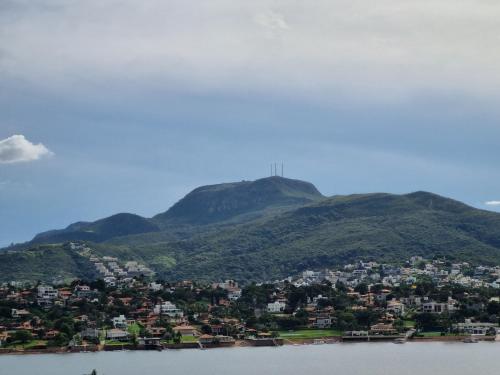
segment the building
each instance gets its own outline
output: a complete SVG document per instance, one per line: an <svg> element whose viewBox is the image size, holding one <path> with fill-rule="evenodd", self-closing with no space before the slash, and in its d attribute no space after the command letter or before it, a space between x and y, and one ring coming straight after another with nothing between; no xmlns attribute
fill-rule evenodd
<svg viewBox="0 0 500 375"><path fill-rule="evenodd" d="M391 299L393 300L387 302L387 306L386 311L396 316L400 316L404 315L405 311L405 307L404 304L399 301L395 299Z"/></svg>
<svg viewBox="0 0 500 375"><path fill-rule="evenodd" d="M47 308L53 305L54 301L58 296L58 291L51 286L44 286L40 285L37 289L37 302L39 306Z"/></svg>
<svg viewBox="0 0 500 375"><path fill-rule="evenodd" d="M392 324L378 323L376 324L371 326L370 329L370 334L379 335L392 335L397 333L397 332L396 328L395 330Z"/></svg>
<svg viewBox="0 0 500 375"><path fill-rule="evenodd" d="M320 315L316 317L315 320L312 325L313 325L314 328L323 329L331 328L332 322L332 320L330 316L326 315Z"/></svg>
<svg viewBox="0 0 500 375"><path fill-rule="evenodd" d="M496 330L497 324L493 323L472 322L469 318L463 323L459 323L452 326L457 332L462 333L473 335L485 335L491 332L495 332Z"/></svg>
<svg viewBox="0 0 500 375"><path fill-rule="evenodd" d="M187 325L178 325L180 326L173 327L173 331L177 333L179 333L183 336L195 336L199 333L198 332L193 326Z"/></svg>
<svg viewBox="0 0 500 375"><path fill-rule="evenodd" d="M456 310L456 301L450 298L449 298L447 302L443 303L433 302L435 301L430 301L426 302L421 305L421 311L425 313L432 313L437 314L448 313L452 312Z"/></svg>
<svg viewBox="0 0 500 375"><path fill-rule="evenodd" d="M160 314L160 313L168 316L172 318L182 318L183 316L183 312L182 310L177 308L175 304L173 304L169 301L167 301L163 303L163 304L155 306L154 311L156 314Z"/></svg>
<svg viewBox="0 0 500 375"><path fill-rule="evenodd" d="M276 302L268 303L267 306L267 311L270 313L280 313L284 311L286 307L286 303L281 301L274 301Z"/></svg>
<svg viewBox="0 0 500 375"><path fill-rule="evenodd" d="M121 316L115 317L112 319L113 325L116 328L121 328L125 329L128 326L126 317L123 315L119 315Z"/></svg>
<svg viewBox="0 0 500 375"><path fill-rule="evenodd" d="M120 329L114 328L116 329L111 329L106 331L106 339L110 340L123 341L127 341L129 337L129 335L127 331Z"/></svg>

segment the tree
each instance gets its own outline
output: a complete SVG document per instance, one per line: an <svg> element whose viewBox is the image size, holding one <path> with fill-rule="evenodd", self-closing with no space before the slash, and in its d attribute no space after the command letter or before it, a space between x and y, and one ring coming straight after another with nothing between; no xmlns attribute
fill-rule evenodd
<svg viewBox="0 0 500 375"><path fill-rule="evenodd" d="M32 340L32 335L29 331L23 330L18 330L20 331L16 331L13 336L14 341L18 341L24 344Z"/></svg>
<svg viewBox="0 0 500 375"><path fill-rule="evenodd" d="M357 292L363 295L368 293L368 286L367 284L363 282L364 283L360 283L353 289Z"/></svg>
<svg viewBox="0 0 500 375"><path fill-rule="evenodd" d="M181 343L182 339L182 334L180 332L175 332L177 333L174 333L173 337L173 341L176 345L177 344Z"/></svg>

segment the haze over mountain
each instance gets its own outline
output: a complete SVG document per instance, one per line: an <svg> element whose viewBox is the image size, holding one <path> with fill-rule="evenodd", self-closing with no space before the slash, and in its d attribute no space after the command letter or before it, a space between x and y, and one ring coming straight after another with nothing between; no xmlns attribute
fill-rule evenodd
<svg viewBox="0 0 500 375"><path fill-rule="evenodd" d="M401 195L380 193L325 197L311 183L279 177L271 177L258 180L205 186L195 189L165 212L148 219L132 214L119 214L90 223L82 222L72 224L65 229L41 233L28 243L9 248L0 254L0 279L50 279L56 276L67 277L95 277L95 271L90 263L63 244L69 241L87 241L98 254L116 256L123 261L138 260L150 266L162 277L172 279L192 278L209 280L231 278L243 281L276 279L309 268L315 269L334 266L361 259L391 262L403 262L414 254L430 258L438 256L451 260L461 260L484 264L500 263L500 214L476 209L454 200L424 191Z"/></svg>

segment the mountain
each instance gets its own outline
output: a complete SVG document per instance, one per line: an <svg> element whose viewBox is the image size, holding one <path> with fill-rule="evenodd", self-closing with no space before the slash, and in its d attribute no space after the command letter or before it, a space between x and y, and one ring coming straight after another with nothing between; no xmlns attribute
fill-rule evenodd
<svg viewBox="0 0 500 375"><path fill-rule="evenodd" d="M468 261L474 264L500 264L500 214L476 209L456 201L426 192L418 192L404 195L378 193L331 197L273 216L200 234L186 240L130 247L147 257L152 253L171 257L173 265L158 270L166 278L235 278L241 280L268 280L286 276L303 270L337 266L362 259L389 262L403 262L415 254L428 258L443 257L451 261Z"/></svg>
<svg viewBox="0 0 500 375"><path fill-rule="evenodd" d="M114 237L150 232L155 232L160 230L158 226L150 220L134 214L125 213L121 213L93 222L79 222L71 224L67 228L60 230L53 230L41 233L35 236L31 243L55 243L80 240L85 241L101 242Z"/></svg>
<svg viewBox="0 0 500 375"><path fill-rule="evenodd" d="M205 186L200 187L192 191L167 211L154 217L153 220L163 224L179 223L196 225L209 224L231 220L236 221L243 221L263 215L263 211L301 205L323 198L321 194L312 183L274 176L253 181L246 181Z"/></svg>
<svg viewBox="0 0 500 375"><path fill-rule="evenodd" d="M332 267L362 259L386 262L403 262L413 255L420 255L428 258L443 257L451 261L468 261L474 264L500 264L500 214L473 208L457 201L427 192L418 192L400 195L380 193L325 197L310 183L278 177L272 177L259 180L206 186L195 189L168 210L150 219L128 214L121 214L92 223L76 223L61 231L53 231L38 235L33 242L0 253L0 280L9 280L21 277L27 278L32 271L39 278L50 278L57 274L93 277L88 267L74 265L83 261L62 244L70 240L87 240L97 254L115 256L123 261L136 260L149 265L164 279L183 279L187 278L211 280L233 278L242 281L259 281L280 278L310 268ZM43 263L52 258L59 271L44 272L35 266Z"/></svg>
<svg viewBox="0 0 500 375"><path fill-rule="evenodd" d="M205 186L199 187L188 194L167 211L149 219L137 215L125 213L119 214L93 222L79 222L71 224L65 229L48 231L36 235L30 243L56 243L80 240L84 241L101 242L114 238L139 234L157 232L162 228L174 231L185 230L187 226L195 226L216 224L226 222L241 222L253 219L268 213L302 205L323 198L321 194L311 183L276 176L261 179L254 181L246 181Z"/></svg>

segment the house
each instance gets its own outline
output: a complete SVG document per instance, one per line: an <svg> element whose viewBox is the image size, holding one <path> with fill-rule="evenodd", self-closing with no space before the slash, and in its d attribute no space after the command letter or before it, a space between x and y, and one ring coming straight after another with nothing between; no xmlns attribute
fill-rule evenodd
<svg viewBox="0 0 500 375"><path fill-rule="evenodd" d="M30 312L24 309L11 309L11 317L17 319L21 318L25 318L30 315Z"/></svg>
<svg viewBox="0 0 500 375"><path fill-rule="evenodd" d="M95 328L85 328L81 333L81 337L84 339L96 339L100 337L100 335L101 331Z"/></svg>
<svg viewBox="0 0 500 375"><path fill-rule="evenodd" d="M77 285L74 291L77 297L80 298L86 298L88 299L95 295L95 292L91 290L90 286L86 285Z"/></svg>
<svg viewBox="0 0 500 375"><path fill-rule="evenodd" d="M286 307L286 303L281 301L274 301L276 302L268 303L267 306L267 311L270 313L280 313L284 311Z"/></svg>
<svg viewBox="0 0 500 375"><path fill-rule="evenodd" d="M151 326L153 327L148 327L148 331L150 332L153 337L162 337L164 336L166 332L166 328L162 327L157 327Z"/></svg>
<svg viewBox="0 0 500 375"><path fill-rule="evenodd" d="M211 326L210 324L211 333L214 335L221 335L223 334L225 330L223 325L221 324L212 324Z"/></svg>
<svg viewBox="0 0 500 375"><path fill-rule="evenodd" d="M430 313L439 314L452 312L456 310L456 301L450 298L449 298L447 302L443 303L439 303L434 301L429 301L422 304L421 307L422 312L426 313Z"/></svg>
<svg viewBox="0 0 500 375"><path fill-rule="evenodd" d="M313 324L312 324L314 328L322 329L331 328L332 322L332 320L330 316L328 315L318 315L314 320Z"/></svg>
<svg viewBox="0 0 500 375"><path fill-rule="evenodd" d="M123 341L127 341L129 337L129 333L126 331L121 329L115 328L116 329L111 329L106 331L106 339L111 340Z"/></svg>
<svg viewBox="0 0 500 375"><path fill-rule="evenodd" d="M153 292L157 292L162 290L162 284L154 282L151 282L149 285L149 290Z"/></svg>
<svg viewBox="0 0 500 375"><path fill-rule="evenodd" d="M403 303L395 299L391 299L393 300L387 302L387 306L386 311L396 316L400 316L404 315L405 311L405 307Z"/></svg>
<svg viewBox="0 0 500 375"><path fill-rule="evenodd" d="M50 330L46 332L45 331L44 338L46 340L51 340L55 338L60 332L57 330Z"/></svg>
<svg viewBox="0 0 500 375"><path fill-rule="evenodd" d="M58 297L58 291L51 286L44 286L40 285L37 289L37 304L44 308L50 308L53 304L54 300Z"/></svg>
<svg viewBox="0 0 500 375"><path fill-rule="evenodd" d="M126 317L123 315L119 315L121 316L115 317L112 319L113 325L116 328L121 328L125 329L128 326Z"/></svg>
<svg viewBox="0 0 500 375"><path fill-rule="evenodd" d="M37 289L37 298L44 299L53 299L57 298L58 294L58 291L51 286L44 286L40 285Z"/></svg>
<svg viewBox="0 0 500 375"><path fill-rule="evenodd" d="M370 329L370 334L379 335L389 335L396 334L398 330L394 329L394 328L392 324L378 323L376 324L371 326Z"/></svg>
<svg viewBox="0 0 500 375"><path fill-rule="evenodd" d="M199 343L203 345L209 344L213 343L214 339L214 336L206 334L205 334L199 337Z"/></svg>
<svg viewBox="0 0 500 375"><path fill-rule="evenodd" d="M138 338L138 345L141 346L145 347L146 349L149 348L153 349L154 348L161 348L161 339L157 337L148 338L146 337L142 337Z"/></svg>
<svg viewBox="0 0 500 375"><path fill-rule="evenodd" d="M167 301L163 303L163 304L155 306L154 311L155 314L164 314L172 318L182 318L183 316L183 312L182 310L177 308L175 304L174 304L169 301Z"/></svg>
<svg viewBox="0 0 500 375"><path fill-rule="evenodd" d="M463 333L473 335L485 335L496 330L497 324L493 323L472 322L470 319L466 319L464 323L460 323L453 325L453 328L460 333Z"/></svg>
<svg viewBox="0 0 500 375"><path fill-rule="evenodd" d="M196 329L192 326L188 325L178 325L180 326L173 327L173 331L177 333L179 333L183 336L196 336L198 333Z"/></svg>

